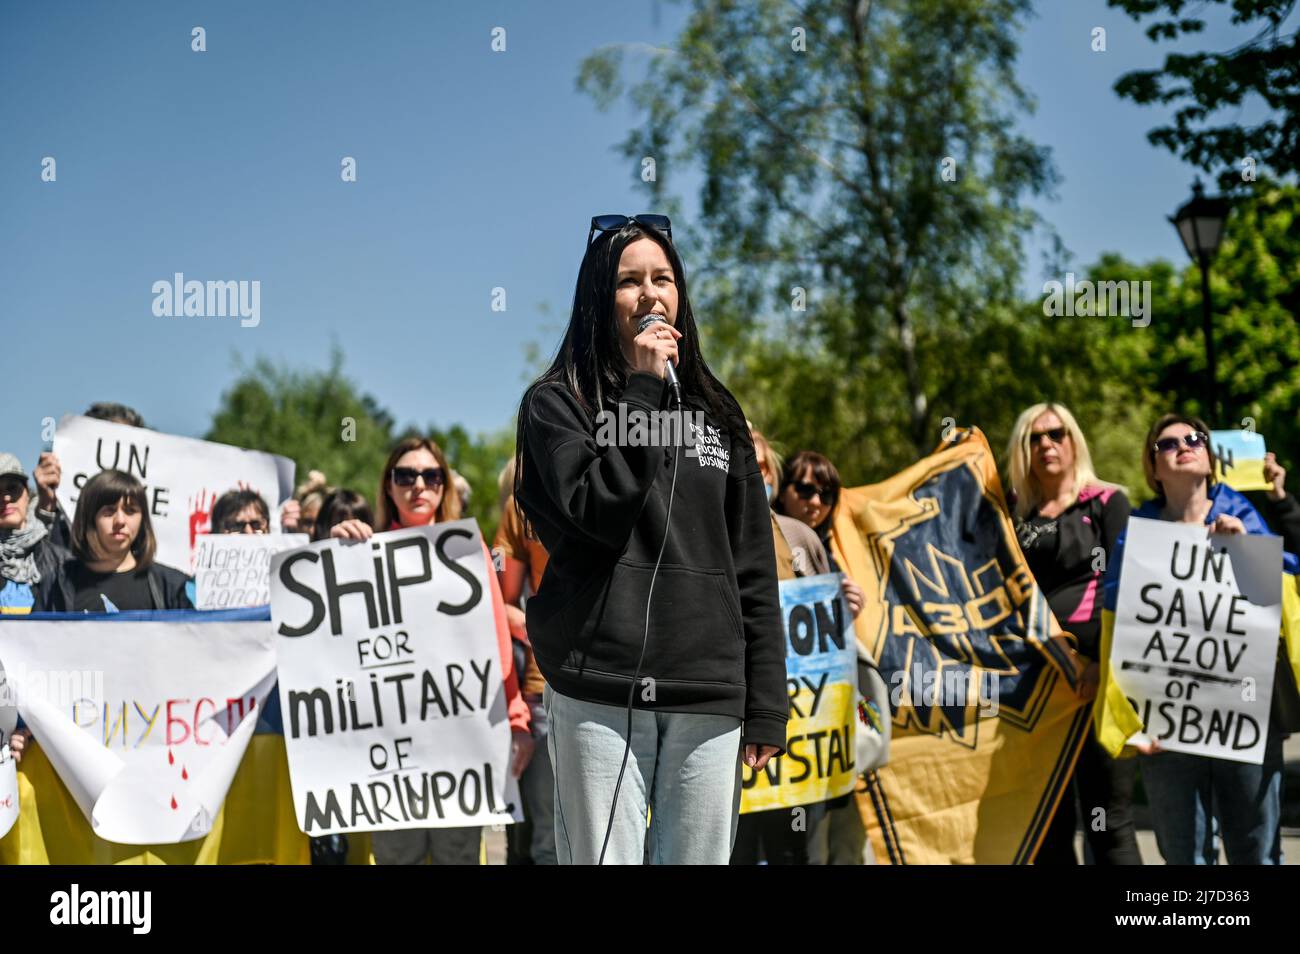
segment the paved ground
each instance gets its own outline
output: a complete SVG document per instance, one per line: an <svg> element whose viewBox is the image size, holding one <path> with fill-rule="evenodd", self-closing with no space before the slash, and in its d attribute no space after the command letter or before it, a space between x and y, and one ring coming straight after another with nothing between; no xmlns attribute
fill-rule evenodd
<svg viewBox="0 0 1300 954"><path fill-rule="evenodd" d="M1283 860L1285 864L1300 865L1300 734L1295 734L1284 742L1284 751L1285 772L1283 784ZM1143 805L1137 813L1139 848L1146 864L1162 864L1154 833L1151 829L1148 812ZM1082 858L1082 834L1076 838L1076 849ZM1225 864L1226 860L1221 853L1219 863Z"/></svg>
<svg viewBox="0 0 1300 954"><path fill-rule="evenodd" d="M1286 764L1286 776L1284 780L1283 837L1283 854L1285 863L1300 865L1300 733L1290 737L1284 744L1284 757ZM1146 864L1161 864L1162 860L1156 846L1155 837L1150 825L1149 814L1143 806L1138 810L1139 848ZM505 843L504 826L497 830L489 829L486 833L488 864L505 864ZM1082 833L1076 839L1076 852L1082 857ZM1222 857L1219 863L1226 863Z"/></svg>

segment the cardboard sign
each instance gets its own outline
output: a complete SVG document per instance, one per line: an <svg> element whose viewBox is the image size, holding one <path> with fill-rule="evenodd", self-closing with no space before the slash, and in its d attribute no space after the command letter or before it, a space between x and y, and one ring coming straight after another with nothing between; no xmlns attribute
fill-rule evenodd
<svg viewBox="0 0 1300 954"><path fill-rule="evenodd" d="M53 449L60 460L63 475L58 492L59 503L71 520L82 488L88 479L104 469L117 469L133 475L145 485L149 516L158 544L157 561L190 573L193 551L200 536L209 531L209 514L216 499L243 481L261 494L271 511L273 531L278 529L278 506L292 494L295 465L289 458L78 416L63 417L54 434Z"/></svg>
<svg viewBox="0 0 1300 954"><path fill-rule="evenodd" d="M194 560L197 609L228 609L269 605L270 600L270 564L274 554L306 545L310 538L305 534L207 534L198 538Z"/></svg>
<svg viewBox="0 0 1300 954"><path fill-rule="evenodd" d="M786 753L773 759L759 773L743 766L741 813L810 804L841 796L853 788L856 774L854 760L855 750L857 653L852 620L841 594L841 573L781 581L779 585L782 614L786 626L787 682L790 704Z"/></svg>
<svg viewBox="0 0 1300 954"><path fill-rule="evenodd" d="M191 614L179 621L115 619L0 621L0 653L22 717L99 837L124 844L172 844L205 837L226 795L275 678L273 642L268 622L200 621Z"/></svg>
<svg viewBox="0 0 1300 954"><path fill-rule="evenodd" d="M1206 527L1133 517L1129 521L1116 609L1110 665L1116 682L1140 713L1147 737L1157 739L1163 749L1258 764L1263 761L1281 620L1281 539L1273 536L1208 534Z"/></svg>
<svg viewBox="0 0 1300 954"><path fill-rule="evenodd" d="M508 767L511 744L499 642L488 574L492 572L476 522L463 520L378 534L364 542L330 540L275 555L272 562L271 609L278 647L281 706L295 807L300 827L310 836L336 832L486 825L510 820L521 801Z"/></svg>
<svg viewBox="0 0 1300 954"><path fill-rule="evenodd" d="M1211 444L1217 457L1216 479L1239 491L1266 490L1272 486L1263 477L1266 448L1264 436L1254 431L1236 430L1210 432Z"/></svg>

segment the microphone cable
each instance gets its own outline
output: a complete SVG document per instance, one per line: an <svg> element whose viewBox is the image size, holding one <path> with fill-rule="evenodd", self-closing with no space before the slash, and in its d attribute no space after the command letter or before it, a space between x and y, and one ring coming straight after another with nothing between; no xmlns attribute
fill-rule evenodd
<svg viewBox="0 0 1300 954"><path fill-rule="evenodd" d="M610 808L606 830L597 864L602 866L611 835L619 793L629 757L632 734L634 697L648 642L648 632L651 602L655 583L666 545L675 491L681 442L676 440L674 450L673 472L667 506L663 534L647 596L645 620L642 645L636 668L629 689L627 705L627 724L625 748ZM675 391L679 416L682 410L681 394ZM684 434L685 422L683 422L679 438Z"/></svg>

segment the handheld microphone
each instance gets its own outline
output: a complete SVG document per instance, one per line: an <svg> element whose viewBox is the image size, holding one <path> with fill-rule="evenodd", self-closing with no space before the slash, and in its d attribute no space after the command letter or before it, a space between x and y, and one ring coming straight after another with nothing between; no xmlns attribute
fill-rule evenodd
<svg viewBox="0 0 1300 954"><path fill-rule="evenodd" d="M666 374L671 391L679 407L682 403L681 389L672 360L666 360ZM665 318L658 314L648 314L642 318L637 327L637 335L641 334L653 324L657 322L667 323Z"/></svg>

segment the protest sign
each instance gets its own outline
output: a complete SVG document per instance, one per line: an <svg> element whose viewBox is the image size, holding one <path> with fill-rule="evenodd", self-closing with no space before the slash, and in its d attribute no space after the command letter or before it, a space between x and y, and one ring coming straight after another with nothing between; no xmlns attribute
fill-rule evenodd
<svg viewBox="0 0 1300 954"><path fill-rule="evenodd" d="M17 711L13 704L2 664L0 664L0 839L6 834L17 819L19 812L16 764L10 751L10 740L16 727Z"/></svg>
<svg viewBox="0 0 1300 954"><path fill-rule="evenodd" d="M78 416L65 416L54 433L53 449L59 458L63 474L57 500L71 520L82 487L88 479L104 469L119 469L139 479L145 486L149 517L158 542L157 561L189 573L192 568L192 554L199 536L209 531L210 509L220 495L236 488L241 480L263 496L271 510L273 530L278 528L278 505L292 494L295 464L289 458Z"/></svg>
<svg viewBox="0 0 1300 954"><path fill-rule="evenodd" d="M1204 526L1133 517L1128 524L1111 646L1110 669L1120 689L1136 708L1149 737L1157 739L1165 750L1261 764L1266 741L1281 619L1281 539L1270 535L1210 535Z"/></svg>
<svg viewBox="0 0 1300 954"><path fill-rule="evenodd" d="M196 608L205 610L263 606L269 604L269 582L271 558L276 553L306 545L309 541L307 534L205 534L197 539L193 566L196 588Z"/></svg>
<svg viewBox="0 0 1300 954"><path fill-rule="evenodd" d="M224 799L275 678L274 644L266 621L200 620L197 613L181 613L172 621L142 620L120 613L121 619L0 621L0 654L21 715L100 839L127 844L171 844L205 837Z"/></svg>
<svg viewBox="0 0 1300 954"><path fill-rule="evenodd" d="M487 553L474 520L381 533L364 542L330 540L275 555L272 562L271 608L278 649L281 706L295 807L300 826L309 835L352 831L487 825L510 820L520 802L509 768L511 740Z"/></svg>
<svg viewBox="0 0 1300 954"><path fill-rule="evenodd" d="M841 593L841 574L827 574L779 582L782 615L785 624L787 682L790 710L785 754L769 760L767 767L756 773L746 765L743 770L741 813L811 804L843 795L853 788L856 775L854 761L855 748L857 653L851 619Z"/></svg>
<svg viewBox="0 0 1300 954"><path fill-rule="evenodd" d="M1239 491L1268 490L1272 485L1263 478L1266 448L1264 436L1252 430L1211 431L1211 443L1216 455L1216 479Z"/></svg>

